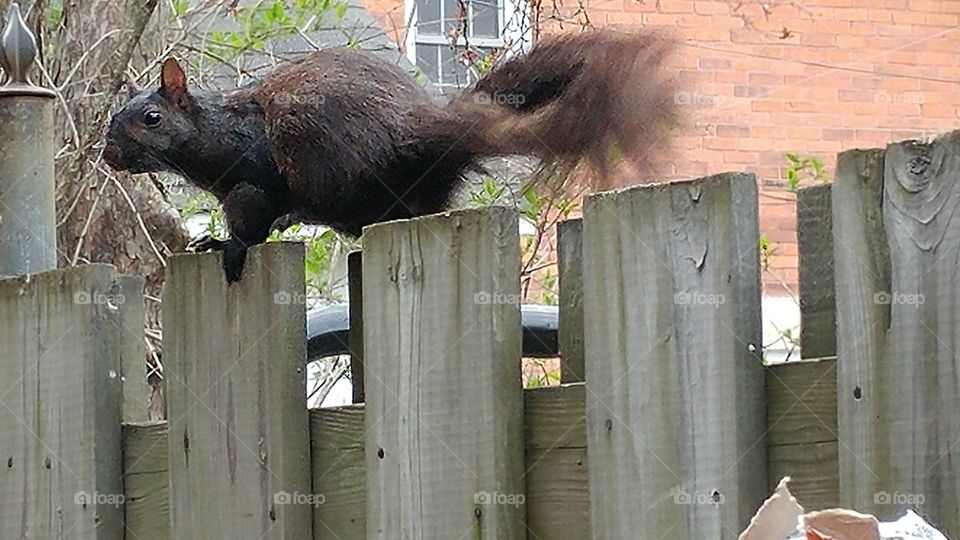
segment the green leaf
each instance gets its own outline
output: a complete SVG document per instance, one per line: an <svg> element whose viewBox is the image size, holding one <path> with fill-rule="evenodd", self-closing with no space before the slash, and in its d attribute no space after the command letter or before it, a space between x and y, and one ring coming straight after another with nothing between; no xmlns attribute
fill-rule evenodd
<svg viewBox="0 0 960 540"><path fill-rule="evenodd" d="M181 17L186 13L189 8L189 4L187 0L174 0L173 5L174 16L178 18Z"/></svg>

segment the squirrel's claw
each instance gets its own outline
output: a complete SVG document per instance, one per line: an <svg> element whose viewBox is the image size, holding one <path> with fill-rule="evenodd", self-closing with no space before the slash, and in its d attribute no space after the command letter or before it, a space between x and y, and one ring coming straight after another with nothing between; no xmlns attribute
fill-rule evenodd
<svg viewBox="0 0 960 540"><path fill-rule="evenodd" d="M214 251L222 251L224 248L225 241L216 239L209 235L204 235L193 240L188 243L185 249L189 252L200 253Z"/></svg>
<svg viewBox="0 0 960 540"><path fill-rule="evenodd" d="M240 280L244 268L247 251L247 247L234 240L223 242L222 249L222 264L228 284L236 282Z"/></svg>
<svg viewBox="0 0 960 540"><path fill-rule="evenodd" d="M247 250L246 246L239 242L233 239L223 240L216 239L207 234L191 241L186 247L186 251L198 253L217 251L222 252L222 266L228 283L233 283L240 280L244 267Z"/></svg>

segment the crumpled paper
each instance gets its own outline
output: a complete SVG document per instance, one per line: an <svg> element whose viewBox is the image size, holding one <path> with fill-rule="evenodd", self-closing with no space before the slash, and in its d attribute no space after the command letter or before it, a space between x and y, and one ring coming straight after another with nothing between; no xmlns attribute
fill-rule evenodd
<svg viewBox="0 0 960 540"><path fill-rule="evenodd" d="M746 530L739 536L739 540L948 540L946 536L927 523L912 510L908 510L903 516L892 522L879 522L876 517L845 509L834 509L806 513L790 492L787 485L790 481L790 477L783 477L775 491L764 503L751 520Z"/></svg>

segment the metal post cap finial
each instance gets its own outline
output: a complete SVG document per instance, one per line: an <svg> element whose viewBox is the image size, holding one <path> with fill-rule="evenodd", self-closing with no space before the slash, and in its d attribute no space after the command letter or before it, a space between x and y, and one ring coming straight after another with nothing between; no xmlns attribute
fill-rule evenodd
<svg viewBox="0 0 960 540"><path fill-rule="evenodd" d="M48 90L34 86L27 77L27 72L33 64L38 52L36 39L26 24L21 14L18 3L12 3L7 15L7 22L0 36L0 64L5 74L4 82L0 87L0 94L9 93L48 94Z"/></svg>
<svg viewBox="0 0 960 540"><path fill-rule="evenodd" d="M29 84L27 77L27 71L34 61L37 53L37 47L35 38L22 18L18 3L13 3L8 12L8 21L0 37L0 63L7 75L7 83Z"/></svg>

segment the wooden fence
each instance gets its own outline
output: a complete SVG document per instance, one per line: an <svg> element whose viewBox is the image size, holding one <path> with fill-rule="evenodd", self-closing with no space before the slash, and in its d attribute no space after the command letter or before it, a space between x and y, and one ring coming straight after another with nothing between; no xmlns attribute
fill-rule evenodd
<svg viewBox="0 0 960 540"><path fill-rule="evenodd" d="M373 226L365 231L362 264L354 257L350 267L362 271L362 321L353 317L354 368L362 371L361 404L329 409L306 410L303 251L299 244L269 244L251 250L243 281L227 287L216 255L177 255L170 261L163 303L167 423L146 423L142 380L140 279L117 276L109 266L95 265L0 281L0 459L0 538L157 539L258 538L477 538L502 539L735 538L781 475L793 476L792 488L807 510L844 505L885 516L911 505L954 534L960 529L960 425L956 347L960 346L960 306L956 276L960 220L951 220L959 199L957 133L927 144L909 142L841 155L835 183L803 190L798 197L804 361L762 367L757 183L752 175L730 173L689 182L635 188L586 198L582 219L560 226L560 337L564 385L523 391L520 380L519 253L517 214L502 208L465 211Z"/></svg>

